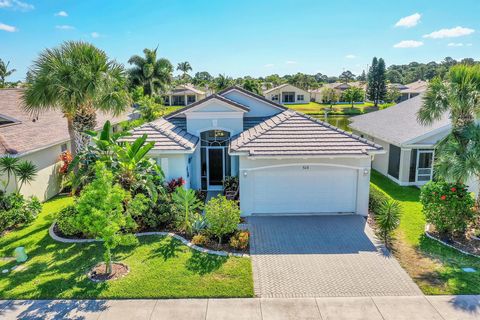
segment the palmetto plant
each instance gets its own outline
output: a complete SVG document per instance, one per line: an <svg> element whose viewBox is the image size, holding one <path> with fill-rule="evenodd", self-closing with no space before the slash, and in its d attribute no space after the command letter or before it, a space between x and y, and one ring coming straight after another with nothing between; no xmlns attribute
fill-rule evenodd
<svg viewBox="0 0 480 320"><path fill-rule="evenodd" d="M17 70L15 69L8 69L9 67L10 62L8 61L6 64L1 58L0 61L0 88L4 87L6 78L12 74Z"/></svg>
<svg viewBox="0 0 480 320"><path fill-rule="evenodd" d="M428 125L443 117L445 113L449 113L452 123L452 130L451 134L439 142L436 148L435 175L443 180L465 183L471 175L480 178L480 165L479 161L480 153L480 128L474 123L480 113L480 66L455 65L451 68L445 79L435 78L430 82L424 97L424 103L416 116L422 124ZM477 207L480 207L480 192L477 192Z"/></svg>
<svg viewBox="0 0 480 320"><path fill-rule="evenodd" d="M22 186L26 183L31 183L35 178L37 176L38 170L37 166L30 161L26 160L21 160L17 158L9 156L5 156L0 158L0 173L7 174L7 180L4 185L4 192L10 183L12 177L15 177L18 183L17 185L16 192L20 192Z"/></svg>
<svg viewBox="0 0 480 320"><path fill-rule="evenodd" d="M159 91L165 90L172 80L173 67L169 60L164 58L157 59L157 47L153 50L145 48L143 51L145 58L137 55L132 56L128 61L128 63L134 66L129 71L130 80L133 85L139 85L143 86L145 94L151 96L155 94Z"/></svg>
<svg viewBox="0 0 480 320"><path fill-rule="evenodd" d="M82 150L90 143L90 136L84 132L94 129L96 122L96 110L111 112L115 115L120 114L131 101L125 89L126 81L123 66L109 59L105 52L88 43L82 42L70 41L64 43L59 47L44 50L33 64L30 70L30 74L26 89L23 95L25 110L31 113L40 113L50 109L55 109L61 111L67 120L73 155Z"/></svg>
<svg viewBox="0 0 480 320"><path fill-rule="evenodd" d="M393 237L393 232L398 226L400 222L401 212L401 206L399 202L394 200L385 200L380 206L375 215L376 229L376 233L378 237L384 242L387 248L391 248L391 245Z"/></svg>

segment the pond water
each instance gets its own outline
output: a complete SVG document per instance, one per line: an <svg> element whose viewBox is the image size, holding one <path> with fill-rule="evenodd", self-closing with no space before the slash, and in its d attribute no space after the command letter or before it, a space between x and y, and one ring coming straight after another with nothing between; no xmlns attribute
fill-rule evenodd
<svg viewBox="0 0 480 320"><path fill-rule="evenodd" d="M350 116L342 115L338 115L334 116L328 116L326 120L326 122L339 128L346 131L351 131L349 127L349 120L348 120ZM313 116L313 117L322 121L325 121L325 117L323 115L321 116Z"/></svg>

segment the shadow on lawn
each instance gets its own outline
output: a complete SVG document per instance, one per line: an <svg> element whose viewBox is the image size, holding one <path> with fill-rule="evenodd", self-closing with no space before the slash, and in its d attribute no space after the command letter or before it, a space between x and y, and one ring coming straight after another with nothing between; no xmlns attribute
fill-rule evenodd
<svg viewBox="0 0 480 320"><path fill-rule="evenodd" d="M213 255L199 252L192 249L192 256L188 259L186 264L186 268L191 271L198 274L203 275L213 272L219 269L228 259L228 257L222 256Z"/></svg>
<svg viewBox="0 0 480 320"><path fill-rule="evenodd" d="M162 257L164 261L167 261L168 259L177 257L179 253L183 251L182 248L183 244L178 240L172 237L168 236L160 239L157 237L156 241L160 241L158 246L145 260L154 259L158 257ZM152 242L152 239L147 240Z"/></svg>

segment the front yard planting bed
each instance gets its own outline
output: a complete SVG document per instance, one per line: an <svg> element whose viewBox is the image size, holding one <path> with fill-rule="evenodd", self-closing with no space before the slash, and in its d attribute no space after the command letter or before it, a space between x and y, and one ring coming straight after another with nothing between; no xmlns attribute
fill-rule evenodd
<svg viewBox="0 0 480 320"><path fill-rule="evenodd" d="M128 266L129 274L113 281L95 283L88 279L87 272L102 260L103 251L100 243L71 244L56 242L48 235L48 230L54 219L54 213L63 207L73 202L71 197L58 197L44 204L43 211L32 225L9 233L0 238L0 257L10 257L15 247L25 246L29 259L19 269L0 274L0 299L107 298L174 298L197 297L253 297L253 285L250 259L205 254L187 247L178 240L168 236L146 236L139 238L139 245L114 249L114 260ZM0 258L0 270L10 269L17 264L13 261Z"/></svg>
<svg viewBox="0 0 480 320"><path fill-rule="evenodd" d="M371 182L392 198L400 202L403 209L403 213L399 227L396 233L396 237L394 254L402 266L409 274L425 294L480 294L480 258L469 256L425 236L425 220L419 200L420 190L415 187L402 187L376 172L372 171ZM476 272L466 272L461 268L474 268Z"/></svg>

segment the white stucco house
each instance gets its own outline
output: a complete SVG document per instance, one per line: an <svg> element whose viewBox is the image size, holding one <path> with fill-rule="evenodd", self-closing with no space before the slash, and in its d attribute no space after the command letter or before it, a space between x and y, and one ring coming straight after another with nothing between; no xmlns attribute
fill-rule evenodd
<svg viewBox="0 0 480 320"><path fill-rule="evenodd" d="M36 196L41 201L45 201L58 193L60 188L59 174L58 170L60 165L59 157L62 152L70 149L70 140L67 126L67 122L62 113L56 110L49 110L38 115L32 115L23 111L21 98L23 89L0 89L0 157L10 156L33 162L39 170L35 179L29 184L24 184L20 192L26 196ZM133 115L130 110L117 117L102 113L97 113L97 129L101 128L106 121L110 120L115 131L118 123L131 119ZM17 182L13 178L7 191L16 190ZM6 181L6 177L0 173L0 181Z"/></svg>
<svg viewBox="0 0 480 320"><path fill-rule="evenodd" d="M417 113L422 105L422 94L421 94L388 108L350 118L351 122L350 127L354 133L382 146L386 153L377 155L372 163L372 168L399 184L403 186L422 186L433 178L434 170L435 144L450 133L451 127L451 121L448 113L444 114L441 119L427 126L420 124L417 119ZM471 191L477 191L477 181L471 179L468 184Z"/></svg>
<svg viewBox="0 0 480 320"><path fill-rule="evenodd" d="M168 92L164 96L164 101L165 105L174 106L186 106L196 102L206 97L206 93L204 91L200 90L189 84L179 85L174 88Z"/></svg>
<svg viewBox="0 0 480 320"><path fill-rule="evenodd" d="M150 154L162 168L167 180L182 177L186 180L186 187L211 191L223 189L222 182L226 176L238 176L240 185L240 204L242 215L267 214L351 213L366 215L368 210L370 171L372 158L384 152L381 146L300 113L292 111L277 103L238 87L230 87L169 115L134 129L131 136L124 138L133 140L144 134L148 134L148 140L156 142Z"/></svg>
<svg viewBox="0 0 480 320"><path fill-rule="evenodd" d="M283 104L293 104L310 103L310 93L302 89L289 84L283 84L265 91L263 93L265 98L273 102Z"/></svg>

